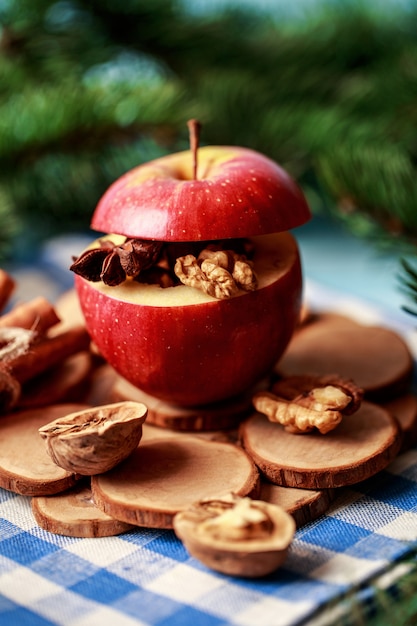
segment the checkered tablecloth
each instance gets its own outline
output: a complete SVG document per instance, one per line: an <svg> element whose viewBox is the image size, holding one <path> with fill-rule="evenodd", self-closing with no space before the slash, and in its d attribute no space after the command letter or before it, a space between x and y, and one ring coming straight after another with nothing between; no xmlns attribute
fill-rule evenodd
<svg viewBox="0 0 417 626"><path fill-rule="evenodd" d="M316 619L324 607L332 607L317 623L336 623L341 616L355 618L352 609L352 590L356 590L354 601L357 610L364 610L381 588L395 588L396 578L408 565L395 566L401 559L412 554L417 542L417 450L411 450L396 459L388 469L365 482L343 491L327 514L297 532L284 567L264 579L254 580L236 579L212 572L189 556L172 531L140 529L112 538L77 539L50 534L37 526L31 512L29 499L0 489L0 624L44 626L55 624L70 626L100 626L185 625L288 626ZM350 592L351 600L346 602L346 592Z"/></svg>
<svg viewBox="0 0 417 626"><path fill-rule="evenodd" d="M342 490L326 514L298 530L284 566L272 575L258 580L237 579L213 572L191 557L172 531L137 529L120 536L108 538L78 539L50 534L36 526L29 499L0 489L0 626L197 626L288 626L307 623L316 626L362 624L375 607L382 592L395 600L398 582L409 569L417 566L417 449L412 449L398 457L387 469L363 483ZM313 307L338 310L360 318L363 322L387 324L405 335L416 355L414 320L388 312L356 298L345 289L340 294L307 278L306 286L307 299ZM40 275L43 287L54 293L57 286L53 281L45 285L43 269ZM30 287L39 284L31 278ZM62 275L58 273L58 284L58 292ZM20 284L24 284L24 272Z"/></svg>

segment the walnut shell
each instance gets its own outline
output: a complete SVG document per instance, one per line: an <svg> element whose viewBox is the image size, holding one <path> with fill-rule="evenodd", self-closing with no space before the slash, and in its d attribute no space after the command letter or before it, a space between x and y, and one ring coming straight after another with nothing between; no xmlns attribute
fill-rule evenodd
<svg viewBox="0 0 417 626"><path fill-rule="evenodd" d="M267 502L231 495L224 498L213 500L206 500L195 504L187 510L179 512L174 518L173 525L175 533L184 544L189 553L208 567L225 574L246 577L261 577L274 571L284 562L296 528L294 520L282 507Z"/></svg>
<svg viewBox="0 0 417 626"><path fill-rule="evenodd" d="M93 475L103 473L107 471L129 456L138 445L142 436L142 425L146 418L148 408L144 404L131 401L125 401L92 408L69 414L44 426L39 429L39 434L46 442L48 451L53 461L62 468L81 475Z"/></svg>

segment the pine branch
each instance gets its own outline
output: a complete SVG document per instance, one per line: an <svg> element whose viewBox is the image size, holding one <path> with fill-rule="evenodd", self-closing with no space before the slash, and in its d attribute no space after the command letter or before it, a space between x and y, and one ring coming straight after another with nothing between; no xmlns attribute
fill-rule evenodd
<svg viewBox="0 0 417 626"><path fill-rule="evenodd" d="M415 303L417 306L417 266L415 266L405 258L401 258L401 264L403 271L399 278L401 287L403 292L409 301ZM403 305L403 310L417 317L417 308L413 308Z"/></svg>
<svg viewBox="0 0 417 626"><path fill-rule="evenodd" d="M187 147L186 119L197 116L203 121L205 143L240 144L260 150L284 165L316 202L313 210L330 211L353 231L385 245L394 244L412 256L417 240L417 10L398 11L397 16L382 16L354 0L338 3L322 2L308 20L298 24L282 21L278 14L267 17L255 12L236 10L196 18L186 12L179 0L127 0L121 4L110 0L73 0L63 3L46 0L17 0L0 5L0 132L0 185L7 199L7 214L22 224L34 219L47 224L45 232L87 225L99 194L122 172L149 156Z"/></svg>
<svg viewBox="0 0 417 626"><path fill-rule="evenodd" d="M12 251L14 239L22 230L24 226L18 215L18 212L14 210L13 204L9 196L8 191L4 186L0 185L0 221L1 225L0 234L0 262L2 262L10 257Z"/></svg>

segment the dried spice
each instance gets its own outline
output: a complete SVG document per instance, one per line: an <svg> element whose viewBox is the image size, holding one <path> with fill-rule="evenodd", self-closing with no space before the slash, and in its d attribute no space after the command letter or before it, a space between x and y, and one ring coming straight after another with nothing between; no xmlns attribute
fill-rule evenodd
<svg viewBox="0 0 417 626"><path fill-rule="evenodd" d="M160 253L163 244L159 242L134 239L127 238L122 244L117 245L108 240L100 240L100 247L86 250L70 265L70 270L86 279L93 282L103 281L107 286L116 286L124 281L128 277L136 278L143 271L148 269L154 265Z"/></svg>
<svg viewBox="0 0 417 626"><path fill-rule="evenodd" d="M69 270L92 282L102 281L109 286L116 286L125 281L127 277L141 283L156 284L163 288L184 284L198 289L218 299L228 298L237 294L239 290L252 291L257 288L257 281L250 258L254 248L253 243L245 239L210 242L172 242L168 243L130 238L126 238L122 244L115 244L107 239L99 240L99 247L88 249L75 259Z"/></svg>

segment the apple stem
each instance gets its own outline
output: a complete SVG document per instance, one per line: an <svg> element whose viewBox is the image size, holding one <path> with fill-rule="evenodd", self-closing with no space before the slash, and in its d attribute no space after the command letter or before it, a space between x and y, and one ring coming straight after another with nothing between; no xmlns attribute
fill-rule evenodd
<svg viewBox="0 0 417 626"><path fill-rule="evenodd" d="M193 179L196 180L197 178L198 156L198 151L200 135L201 125L199 121L195 119L190 119L187 123L189 131L190 143L190 147L192 152L193 160Z"/></svg>

